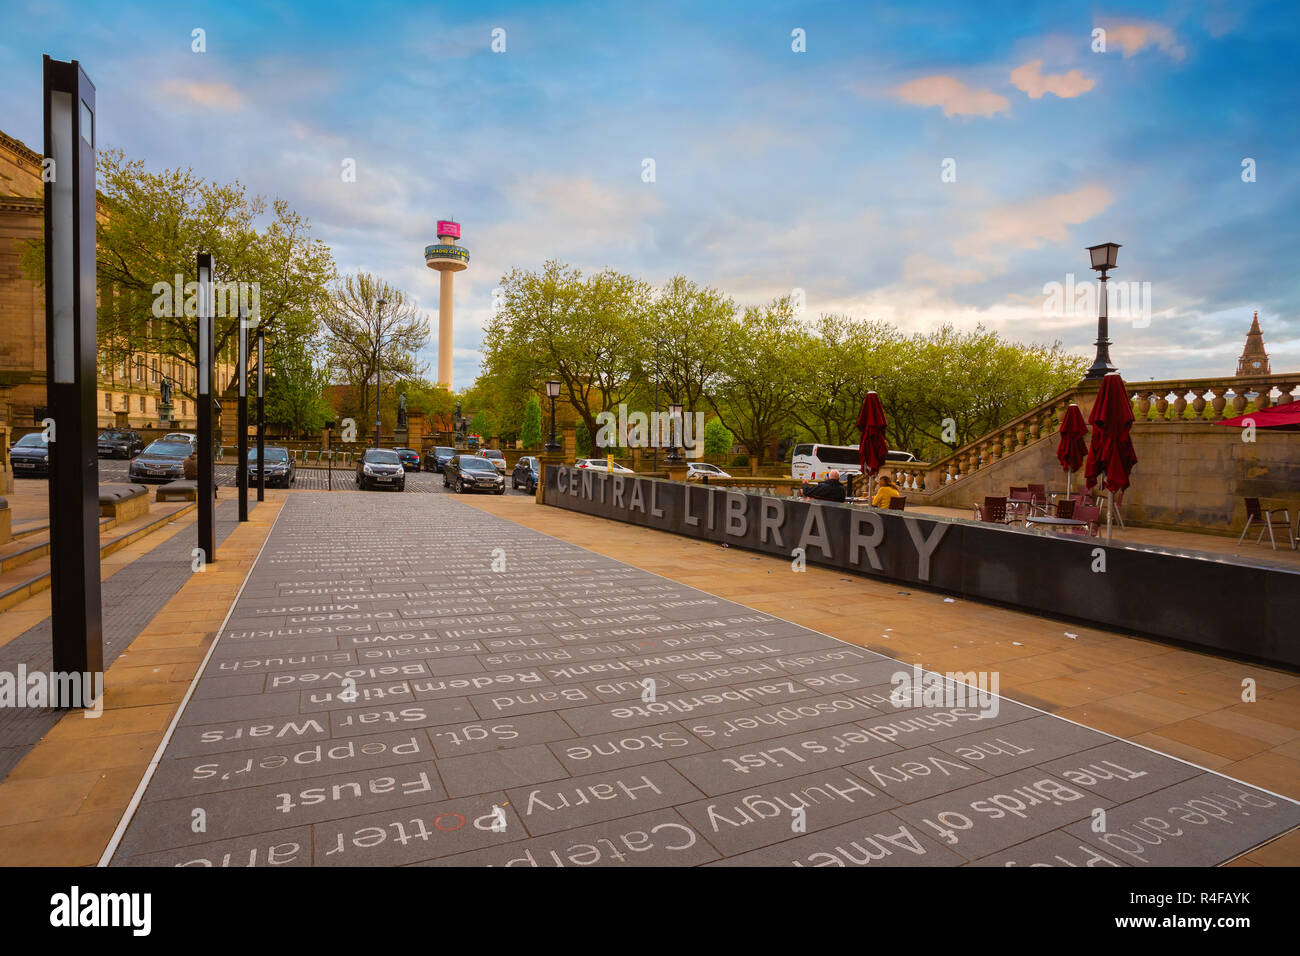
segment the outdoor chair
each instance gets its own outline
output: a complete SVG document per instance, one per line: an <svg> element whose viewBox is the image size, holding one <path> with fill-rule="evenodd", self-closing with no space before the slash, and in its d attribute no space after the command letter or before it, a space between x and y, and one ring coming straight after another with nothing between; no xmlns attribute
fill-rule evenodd
<svg viewBox="0 0 1300 956"><path fill-rule="evenodd" d="M1024 519L1032 513L1034 502L1033 494L1028 487L1014 487L1010 489L1007 511L1009 519Z"/></svg>
<svg viewBox="0 0 1300 956"><path fill-rule="evenodd" d="M1069 529L1077 533L1094 536L1098 535L1101 513L1100 507L1094 504L1085 504L1081 502L1074 506L1071 517L1075 520L1088 522L1082 529ZM1058 516L1060 506L1058 502Z"/></svg>
<svg viewBox="0 0 1300 956"><path fill-rule="evenodd" d="M1283 516L1283 525L1287 532L1291 549L1296 550L1296 538L1291 528L1291 521L1289 509L1285 508L1264 509L1261 504L1261 499L1257 497L1244 497L1247 520L1237 544L1241 544L1253 522L1259 520L1262 526L1256 542L1259 545L1266 530L1268 534L1274 551L1277 549L1273 528L1273 516L1279 514Z"/></svg>
<svg viewBox="0 0 1300 956"><path fill-rule="evenodd" d="M1056 517L1068 519L1074 518L1074 515L1078 500L1073 498L1061 498L1056 503Z"/></svg>
<svg viewBox="0 0 1300 956"><path fill-rule="evenodd" d="M905 510L906 502L906 496L900 496L902 495L893 497L889 500L888 507L889 510Z"/></svg>
<svg viewBox="0 0 1300 956"><path fill-rule="evenodd" d="M1030 484L1027 486L1031 496L1031 508L1036 509L1040 513L1047 514L1048 498L1045 484Z"/></svg>
<svg viewBox="0 0 1300 956"><path fill-rule="evenodd" d="M975 520L987 523L1007 524L1011 522L1007 514L1007 498L998 496L985 496L983 506L977 503L973 505Z"/></svg>

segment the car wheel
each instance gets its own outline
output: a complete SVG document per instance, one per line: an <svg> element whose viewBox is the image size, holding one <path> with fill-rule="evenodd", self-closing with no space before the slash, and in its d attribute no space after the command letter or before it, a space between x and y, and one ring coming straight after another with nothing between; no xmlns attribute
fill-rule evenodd
<svg viewBox="0 0 1300 956"><path fill-rule="evenodd" d="M505 491L504 483L503 486L495 493L499 495L504 495Z"/></svg>

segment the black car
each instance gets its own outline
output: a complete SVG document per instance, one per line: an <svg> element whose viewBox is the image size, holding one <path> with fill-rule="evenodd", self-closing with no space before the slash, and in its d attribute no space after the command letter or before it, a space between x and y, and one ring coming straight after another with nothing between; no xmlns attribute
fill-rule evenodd
<svg viewBox="0 0 1300 956"><path fill-rule="evenodd" d="M405 472L397 452L390 449L379 449L369 448L356 463L356 481L359 489L364 490L380 487L394 488L399 491L404 491Z"/></svg>
<svg viewBox="0 0 1300 956"><path fill-rule="evenodd" d="M443 472L446 464L456 453L454 448L443 446L436 446L424 457L424 469L428 471Z"/></svg>
<svg viewBox="0 0 1300 956"><path fill-rule="evenodd" d="M49 448L43 434L38 432L23 436L9 449L10 461L15 477L49 477Z"/></svg>
<svg viewBox="0 0 1300 956"><path fill-rule="evenodd" d="M287 449L279 446L265 446L265 486L278 486L288 489L296 479L295 465ZM248 461L247 466L249 487L256 487L259 474L259 466L256 448L251 448L248 453Z"/></svg>
<svg viewBox="0 0 1300 956"><path fill-rule="evenodd" d="M512 472L512 487L517 490L522 486L531 494L535 494L539 478L540 468L539 461L536 457L528 456L522 456L517 462Z"/></svg>
<svg viewBox="0 0 1300 956"><path fill-rule="evenodd" d="M402 447L397 447L392 450L396 451L403 466L406 471L419 471L421 464L421 456L414 449Z"/></svg>
<svg viewBox="0 0 1300 956"><path fill-rule="evenodd" d="M194 442L178 440L171 437L154 441L130 462L128 476L131 481L146 482L167 482L184 478L184 461L198 448Z"/></svg>
<svg viewBox="0 0 1300 956"><path fill-rule="evenodd" d="M133 457L143 450L144 442L139 433L133 430L121 429L104 431L99 437L97 445L98 457L128 459Z"/></svg>
<svg viewBox="0 0 1300 956"><path fill-rule="evenodd" d="M444 487L453 488L458 494L470 491L488 491L498 494L505 494L505 479L490 460L475 455L465 454L453 455L444 467Z"/></svg>

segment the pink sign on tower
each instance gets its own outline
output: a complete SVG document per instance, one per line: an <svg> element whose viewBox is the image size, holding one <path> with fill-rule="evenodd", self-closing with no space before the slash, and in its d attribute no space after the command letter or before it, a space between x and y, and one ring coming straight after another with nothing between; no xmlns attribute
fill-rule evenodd
<svg viewBox="0 0 1300 956"><path fill-rule="evenodd" d="M438 221L436 235L439 237L447 236L453 238L459 239L461 235L460 227L459 223L452 221Z"/></svg>

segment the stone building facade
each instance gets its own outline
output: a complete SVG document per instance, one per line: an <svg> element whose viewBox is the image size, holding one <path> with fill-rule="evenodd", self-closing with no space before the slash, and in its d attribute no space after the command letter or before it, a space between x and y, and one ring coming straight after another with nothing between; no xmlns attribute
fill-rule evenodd
<svg viewBox="0 0 1300 956"><path fill-rule="evenodd" d="M45 301L43 286L26 275L21 262L23 243L42 239L43 230L42 154L0 131L0 421L11 428L35 425L34 410L46 404ZM197 426L197 412L193 396L197 386L194 369L166 356L142 351L117 364L104 363L99 370L96 403L99 427L158 427L163 376L173 382L172 426L193 431ZM235 368L218 363L217 381L230 381Z"/></svg>

